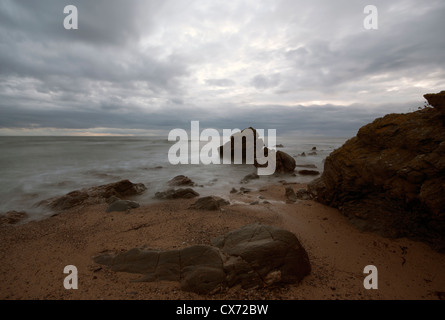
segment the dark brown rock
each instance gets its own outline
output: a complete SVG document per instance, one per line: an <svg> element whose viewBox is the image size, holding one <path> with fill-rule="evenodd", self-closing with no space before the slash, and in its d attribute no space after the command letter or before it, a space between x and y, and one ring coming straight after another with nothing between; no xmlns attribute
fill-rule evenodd
<svg viewBox="0 0 445 320"><path fill-rule="evenodd" d="M399 237L407 237L423 240L431 244L438 250L443 250L445 245L445 123L440 108L443 104L444 91L437 95L425 95L434 108L425 108L418 111L405 114L389 114L361 128L356 137L352 138L326 158L323 175L309 185L310 192L321 202L338 208L357 225L366 230L372 230L388 236Z"/></svg>
<svg viewBox="0 0 445 320"><path fill-rule="evenodd" d="M428 103L440 112L440 113L445 114L445 91L441 91L440 93L432 94L425 94L424 97L428 102Z"/></svg>
<svg viewBox="0 0 445 320"><path fill-rule="evenodd" d="M257 148L257 144L259 144L259 150L263 150L264 145L263 139L259 139L259 136L257 132L254 128L250 127L245 129L240 132L234 134L230 137L230 141L219 147L219 153L221 158L225 159L229 159L233 164L235 161L235 148L241 141L241 159L239 159L241 163L245 164L247 163L254 164L257 157L256 152ZM252 142L254 143L247 143Z"/></svg>
<svg viewBox="0 0 445 320"><path fill-rule="evenodd" d="M310 200L312 199L312 195L311 194L307 189L302 188L298 190L297 190L296 194L296 198L302 200Z"/></svg>
<svg viewBox="0 0 445 320"><path fill-rule="evenodd" d="M62 196L49 199L39 202L36 206L45 206L55 210L65 210L73 208L80 205L89 205L109 202L108 200L113 197L124 198L138 195L144 192L147 188L141 183L135 184L126 179L118 182L74 191Z"/></svg>
<svg viewBox="0 0 445 320"><path fill-rule="evenodd" d="M291 187L286 187L285 191L285 195L288 200L292 202L296 202L297 201L297 197L294 191Z"/></svg>
<svg viewBox="0 0 445 320"><path fill-rule="evenodd" d="M280 151L276 151L276 168L275 173L290 173L294 172L296 166L296 162L295 159L288 154L284 152Z"/></svg>
<svg viewBox="0 0 445 320"><path fill-rule="evenodd" d="M171 186L195 186L195 183L189 178L183 175L178 175L169 181L168 184Z"/></svg>
<svg viewBox="0 0 445 320"><path fill-rule="evenodd" d="M25 212L11 211L9 211L2 216L0 216L0 225L16 224L28 217L28 214Z"/></svg>
<svg viewBox="0 0 445 320"><path fill-rule="evenodd" d="M243 288L263 286L263 279L275 279L274 283L293 283L301 281L305 276L309 274L311 269L308 256L306 252L294 234L288 231L275 227L257 224L252 224L230 232L224 236L213 240L212 244L218 248L229 257L225 259L224 266L228 281L233 284L239 283ZM254 272L244 272L252 268Z"/></svg>
<svg viewBox="0 0 445 320"><path fill-rule="evenodd" d="M242 159L241 163L247 163L249 159L248 155L253 155L253 163L255 167L266 167L268 164L260 164L257 160L257 149L262 151L259 156L271 157L275 157L276 161L276 169L274 173L290 173L294 171L296 162L294 158L282 151L271 150L264 146L263 140L259 138L257 131L254 128L250 127L238 133L231 136L231 141L219 147L219 153L222 158L226 158L230 157L230 160L233 164L235 153L235 141L236 137L241 137L244 135L251 135L252 137L253 144L248 144L246 138L242 138Z"/></svg>

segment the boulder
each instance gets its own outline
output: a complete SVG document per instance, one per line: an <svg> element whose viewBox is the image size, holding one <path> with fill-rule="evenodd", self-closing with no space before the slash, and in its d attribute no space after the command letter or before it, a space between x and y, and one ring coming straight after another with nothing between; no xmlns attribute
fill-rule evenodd
<svg viewBox="0 0 445 320"><path fill-rule="evenodd" d="M104 203L113 197L122 198L134 196L143 193L147 188L141 183L134 184L128 180L123 180L118 182L79 190L73 191L63 196L51 198L38 203L37 206L45 206L58 211L70 209L82 205L90 205Z"/></svg>
<svg viewBox="0 0 445 320"><path fill-rule="evenodd" d="M219 147L219 151L221 158L228 158L233 164L234 160L236 139L241 139L242 154L241 161L243 163L247 163L249 159L247 155L253 155L253 163L255 167L266 167L268 164L260 164L257 160L257 149L262 151L261 156L272 157L276 157L276 168L275 173L290 173L294 171L296 163L294 158L282 151L271 150L264 146L263 140L259 138L257 131L254 128L250 127L243 130L239 133L232 135L229 142ZM246 135L251 135L253 143L249 144L247 139L242 137Z"/></svg>
<svg viewBox="0 0 445 320"><path fill-rule="evenodd" d="M189 178L183 175L179 175L168 181L168 185L173 186L195 186L195 183Z"/></svg>
<svg viewBox="0 0 445 320"><path fill-rule="evenodd" d="M212 245L197 245L178 250L169 250L165 251L135 248L119 254L109 253L102 253L92 258L97 263L109 267L112 271L134 273L143 275L138 281L151 282L164 280L181 282L181 290L204 294L213 294L225 288L239 285L244 288L263 287L279 284L300 282L311 270L308 255L293 233L276 227L257 224L244 226L244 227L212 240Z"/></svg>
<svg viewBox="0 0 445 320"><path fill-rule="evenodd" d="M280 151L276 151L276 168L275 173L290 173L294 172L296 166L296 162L294 158L288 154L284 152Z"/></svg>
<svg viewBox="0 0 445 320"><path fill-rule="evenodd" d="M25 212L11 211L9 211L2 216L0 216L0 225L5 225L16 224L28 217L28 214Z"/></svg>
<svg viewBox="0 0 445 320"><path fill-rule="evenodd" d="M433 107L442 114L445 114L445 91L441 91L440 93L432 94L425 94L424 97L428 102Z"/></svg>
<svg viewBox="0 0 445 320"><path fill-rule="evenodd" d="M297 197L294 191L291 187L286 187L285 191L285 195L288 200L292 202L296 202L297 201Z"/></svg>
<svg viewBox="0 0 445 320"><path fill-rule="evenodd" d="M434 108L426 108L406 114L390 114L376 120L360 129L355 137L349 140L340 148L331 153L326 159L322 176L309 184L309 190L316 199L325 204L338 208L358 226L363 229L378 232L389 237L406 237L426 241L438 250L445 250L445 120L442 112L444 91L436 95L432 94L424 95Z"/></svg>
<svg viewBox="0 0 445 320"><path fill-rule="evenodd" d="M258 224L251 224L230 232L223 236L212 240L212 244L217 247L225 254L224 267L227 281L229 286L240 284L244 288L263 286L265 279L274 279L271 283L293 283L301 281L311 270L308 255L294 234L286 230L276 227Z"/></svg>
<svg viewBox="0 0 445 320"><path fill-rule="evenodd" d="M311 194L307 189L301 188L297 190L296 194L296 198L302 200L310 200L312 199L312 195Z"/></svg>
<svg viewBox="0 0 445 320"><path fill-rule="evenodd" d="M221 158L228 159L233 163L235 162L235 148L241 141L241 159L241 163L246 164L251 160L253 161L249 163L253 165L256 161L256 157L257 144L259 144L258 149L261 150L264 148L264 144L263 140L259 138L259 135L255 129L250 127L234 134L230 137L230 141L219 147L219 153Z"/></svg>
<svg viewBox="0 0 445 320"><path fill-rule="evenodd" d="M179 189L169 189L165 191L161 192L156 192L155 194L155 198L160 199L180 199L178 198L188 199L193 198L199 196L199 193L190 188L181 188Z"/></svg>
<svg viewBox="0 0 445 320"><path fill-rule="evenodd" d="M204 197L200 198L194 203L190 206L190 209L206 210L217 211L215 210L220 210L222 206L228 205L230 204L228 201L216 196L206 196L208 197Z"/></svg>

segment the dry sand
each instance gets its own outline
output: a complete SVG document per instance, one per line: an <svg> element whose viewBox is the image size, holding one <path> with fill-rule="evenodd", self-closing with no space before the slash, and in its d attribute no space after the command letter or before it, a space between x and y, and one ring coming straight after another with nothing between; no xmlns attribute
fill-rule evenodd
<svg viewBox="0 0 445 320"><path fill-rule="evenodd" d="M0 299L227 299L433 299L437 299L445 289L445 255L434 251L426 244L405 239L387 239L375 234L358 231L338 210L310 201L299 201L295 203L286 203L284 185L273 185L245 195L227 194L233 203L220 211L203 211L186 209L196 200L171 200L140 207L128 213L119 212L105 213L106 205L99 205L67 211L47 219L18 225L0 226ZM103 251L124 251L136 247L167 249L187 247L193 244L210 244L210 240L229 231L254 222L278 226L295 233L307 251L312 265L312 272L299 284L269 288L245 290L236 287L222 293L206 296L181 291L178 282L130 282L141 275L112 272L94 263L91 257ZM79 286L78 290L66 290L62 284L66 275L62 271L66 265L74 265L78 268ZM365 276L363 270L366 265L375 265L378 269L378 290L365 290L363 284ZM260 200L258 205L248 205L254 200ZM296 191L301 185L292 185Z"/></svg>

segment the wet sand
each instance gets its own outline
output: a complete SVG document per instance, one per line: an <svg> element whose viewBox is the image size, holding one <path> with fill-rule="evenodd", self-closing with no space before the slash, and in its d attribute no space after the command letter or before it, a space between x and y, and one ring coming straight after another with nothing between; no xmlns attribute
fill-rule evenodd
<svg viewBox="0 0 445 320"><path fill-rule="evenodd" d="M69 210L47 219L16 225L0 226L0 299L157 299L283 299L287 300L302 299L439 299L439 293L445 291L445 255L434 251L426 244L406 239L388 239L375 234L361 231L351 225L339 211L310 200L287 203L285 196L285 185L272 185L243 195L226 193L232 204L219 211L204 211L187 209L195 200L170 200L142 206L129 212L117 212L105 213L106 205L97 205ZM130 282L141 275L110 271L92 261L92 256L105 251L124 251L136 247L163 249L181 248L196 244L210 244L210 240L229 231L254 222L278 226L293 232L308 252L313 271L301 283L276 287L245 290L237 287L212 295L201 295L181 291L178 282L151 282ZM79 279L77 290L66 290L62 284L66 275L62 271L67 264L77 266ZM378 270L378 290L366 290L363 285L364 276L363 270L366 265L375 265ZM305 185L291 184L295 191ZM258 199L259 204L249 205Z"/></svg>

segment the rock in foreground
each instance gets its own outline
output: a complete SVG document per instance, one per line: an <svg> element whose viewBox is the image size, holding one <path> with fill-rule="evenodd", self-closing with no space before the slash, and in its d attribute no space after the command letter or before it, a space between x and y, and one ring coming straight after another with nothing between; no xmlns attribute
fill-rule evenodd
<svg viewBox="0 0 445 320"><path fill-rule="evenodd" d="M16 224L28 217L28 214L25 212L12 211L8 211L6 214L2 215L0 215L0 225L9 225Z"/></svg>
<svg viewBox="0 0 445 320"><path fill-rule="evenodd" d="M311 269L307 253L293 233L276 227L257 224L252 224L231 232L212 241L213 246L198 245L178 250L165 251L141 249L133 249L116 255L108 253L99 255L92 258L96 263L105 265L116 271L143 274L144 276L138 281L159 281L164 280L181 282L181 290L205 294L214 293L228 287L232 287L239 284L244 288L262 287L274 284L299 282L310 273Z"/></svg>
<svg viewBox="0 0 445 320"><path fill-rule="evenodd" d="M439 250L445 249L445 119L443 111L445 106L444 92L437 95L431 94L425 96L433 107L405 114L389 114L361 128L357 135L331 154L325 161L324 171L321 177L309 185L310 191L320 202L338 208L356 224L366 230L375 231L390 237L408 237L427 241Z"/></svg>

